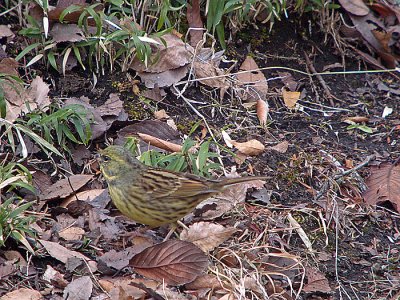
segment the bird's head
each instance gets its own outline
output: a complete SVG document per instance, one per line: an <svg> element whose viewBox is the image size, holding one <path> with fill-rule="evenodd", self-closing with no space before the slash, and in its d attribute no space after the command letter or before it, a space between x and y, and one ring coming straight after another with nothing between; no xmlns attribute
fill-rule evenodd
<svg viewBox="0 0 400 300"><path fill-rule="evenodd" d="M141 168L142 164L134 157L130 151L121 146L112 145L104 149L99 151L98 161L100 165L100 168L106 180L108 181L122 177L128 176L132 171L136 169Z"/></svg>

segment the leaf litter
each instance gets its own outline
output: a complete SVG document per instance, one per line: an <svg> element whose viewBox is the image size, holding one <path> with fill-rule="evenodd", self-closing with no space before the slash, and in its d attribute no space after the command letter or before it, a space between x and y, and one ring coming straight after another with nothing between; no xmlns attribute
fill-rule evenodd
<svg viewBox="0 0 400 300"><path fill-rule="evenodd" d="M119 276L129 264L132 254L145 259L148 254L139 252L147 248L159 259L163 251L175 253L167 244L157 244L161 240L149 231L145 237L121 237L121 233L138 227L114 212L103 190L76 192L82 189L91 189L93 185L87 183L73 187L73 191L62 188L50 196L52 219L48 218L38 222L45 230L38 231L43 240L61 244L64 248L47 245L48 258L63 259L55 271L50 269L43 279L54 288L51 292L61 295L66 284L71 288L65 292L78 299L90 297L92 293L99 297L107 295L91 289L92 276L85 273L80 281L76 275L85 264L74 252L66 254L68 249L78 249L86 254L86 260L95 257L98 265L103 264L104 272L116 277L112 278L94 273L94 277L99 277L103 288L115 299L122 299L164 296L168 294L171 299L188 298L190 294L226 299L251 296L256 299L279 297L287 299L295 299L301 288L312 296L319 293L324 300L332 293L328 283L332 281L331 274L318 266L325 261L332 263L334 257L330 253L324 258L317 254L317 267L307 267L303 271L300 255L306 253L310 243L315 248L325 234L333 228L355 238L349 249L360 242L358 237L369 238L365 211L360 208L362 199L355 201L361 185L356 176L359 169L341 177L337 173L356 168L359 148L370 136L359 137L356 133L350 138L358 143L346 145L353 151L342 153L342 144L348 135L343 125L328 123L328 127L333 126L338 141L331 161L318 156L322 147L325 151L332 141L324 136L322 125L327 119L320 120L309 128L302 127L313 115L297 117L298 112L281 113L282 106L276 104L281 89L268 88L265 78L256 79L260 72L250 72L253 76L249 82L244 82L239 88L255 91L258 84L266 82L263 88L273 96L267 102L272 106L270 111L265 98L257 101L257 116L246 115L247 120L239 125L251 138L243 137L244 146L234 140L235 150L244 147L249 154L256 148L259 159L251 158L241 167L250 172L254 162L268 161L268 165L256 165L255 169L266 173L275 171L266 191L278 191L265 196L269 207L263 206L261 196L253 196L255 202L246 201L247 188L239 187L224 192L213 202L203 204L196 214L200 221L211 220L215 223L203 222L195 223L181 233L181 237L191 239L205 251L209 251L209 274L202 274L193 281L179 290L193 288L182 293L173 288L148 279ZM388 201L399 207L390 190L396 183L396 173L382 163L381 170L371 169L371 176L367 181L370 190L364 195L366 202L380 205ZM111 95L103 106L96 106L90 98L78 100L86 103L89 110L95 114L100 125L95 132L97 137L102 137L116 120L124 120L122 101ZM220 55L208 49L201 58L203 67L194 72L197 79L206 78L209 73L214 75L200 83L223 89L227 86L231 87L231 76L225 77L230 71L220 69ZM389 103L372 114L360 109L354 116L367 114L364 118L353 122L367 122L392 128L391 134L385 135L387 145L396 142L399 124L394 120L398 115L397 107ZM390 257L395 249L398 237L392 234L393 225L388 221L387 214L377 211L370 211L367 218L381 224L388 236L377 238L361 251L367 255L373 255L375 261L381 253L380 244L391 247ZM145 141L146 150L153 141L169 142L179 146L181 142L181 134L177 129L172 135L165 121L149 126L144 134L145 122L137 121L139 129L132 133ZM327 205L319 211L312 208L312 201L293 204L301 194L296 191L302 190L307 200L318 197L318 188L324 189L321 177L335 180L340 177L337 204L339 215L335 215L329 197L321 196ZM268 113L275 117L273 126L265 127L265 136L252 138L253 130L242 126L262 124L266 125ZM18 271L13 262L20 259L10 257L4 259L1 252L0 269L5 277ZM149 276L155 276L159 280L167 278L174 284L178 283L173 272L159 271L165 266L156 265ZM75 215L71 210L56 212L55 205L66 207L73 203L83 207L84 202L90 203L89 210L83 209ZM300 85L291 75L287 80L281 79L286 89L297 97ZM86 154L73 159L86 169L91 157ZM376 121L376 116L381 116L385 107L393 107L391 114L385 114L385 120ZM344 255L339 247L340 263L344 261L347 267L353 262L346 260L351 250ZM252 140L261 141L264 149L245 145ZM368 100L369 89L364 87L364 92L353 96ZM44 89L34 93L34 99L46 99ZM349 215L358 233L347 228ZM378 36L375 31L374 37L383 44L387 43L385 36ZM389 92L395 84L386 81L388 88L384 92ZM304 228L301 237L294 234L298 228ZM321 225L323 213L330 223ZM381 140L378 134L372 137L380 145ZM386 178L384 184L373 173ZM191 57L185 66L195 65ZM264 91L256 91L255 96L261 97ZM386 159L389 154L383 152L381 159ZM366 265L364 261L358 260L358 266ZM326 194L337 191L329 187ZM83 295L78 295L82 285L87 285L82 289ZM179 264L179 259L166 264ZM317 110L325 110L317 102ZM275 130L275 126L282 126L280 131ZM164 133L164 137L157 137L158 133ZM97 171L94 164L90 172ZM303 282L302 273L308 280ZM42 188L50 185L43 182ZM306 263L314 264L310 258ZM363 105L355 102L354 107ZM90 239L90 246L84 243ZM147 267L140 264L138 269ZM205 259L200 254L200 262ZM387 243L392 238L394 243ZM253 65L255 71L259 66ZM232 122L233 127L239 124Z"/></svg>

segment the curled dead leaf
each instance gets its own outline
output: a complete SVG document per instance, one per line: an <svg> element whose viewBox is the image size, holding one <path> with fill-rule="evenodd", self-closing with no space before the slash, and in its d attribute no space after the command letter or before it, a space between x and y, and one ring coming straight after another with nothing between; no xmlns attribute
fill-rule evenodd
<svg viewBox="0 0 400 300"><path fill-rule="evenodd" d="M224 227L223 225L206 222L199 222L192 225L181 233L180 238L181 240L185 240L193 243L205 252L210 251L214 249L226 240L230 238L237 230L232 227Z"/></svg>
<svg viewBox="0 0 400 300"><path fill-rule="evenodd" d="M257 112L257 116L259 120L261 126L264 126L266 123L268 117L269 107L267 102L263 100L259 99L257 102L256 110Z"/></svg>
<svg viewBox="0 0 400 300"><path fill-rule="evenodd" d="M285 105L290 109L295 108L297 102L300 98L301 93L296 91L296 92L289 91L283 90L282 95Z"/></svg>
<svg viewBox="0 0 400 300"><path fill-rule="evenodd" d="M182 146L177 144L172 143L147 134L139 133L137 133L140 139L141 139L145 142L150 144L151 145L170 152L181 152L182 150Z"/></svg>
<svg viewBox="0 0 400 300"><path fill-rule="evenodd" d="M246 142L240 143L242 142L233 141L232 139L231 144L232 144L242 153L251 156L255 156L260 154L265 150L265 146L259 141L255 139L253 139Z"/></svg>
<svg viewBox="0 0 400 300"><path fill-rule="evenodd" d="M343 120L343 122L350 124L355 123L362 123L370 121L368 117L359 116L355 116L353 117L348 117Z"/></svg>

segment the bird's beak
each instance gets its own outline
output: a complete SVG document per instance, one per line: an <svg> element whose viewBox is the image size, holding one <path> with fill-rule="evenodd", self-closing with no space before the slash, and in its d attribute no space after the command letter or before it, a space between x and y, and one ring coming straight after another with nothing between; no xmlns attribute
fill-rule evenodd
<svg viewBox="0 0 400 300"><path fill-rule="evenodd" d="M100 163L102 163L102 158L100 153L98 153L95 155L95 159Z"/></svg>

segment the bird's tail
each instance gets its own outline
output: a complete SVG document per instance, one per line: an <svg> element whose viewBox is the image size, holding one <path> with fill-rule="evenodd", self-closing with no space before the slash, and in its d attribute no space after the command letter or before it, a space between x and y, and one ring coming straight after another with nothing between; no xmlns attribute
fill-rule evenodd
<svg viewBox="0 0 400 300"><path fill-rule="evenodd" d="M249 176L247 177L230 178L226 178L222 180L217 184L220 186L227 186L236 184L250 181L259 180L265 181L269 178L265 176Z"/></svg>

